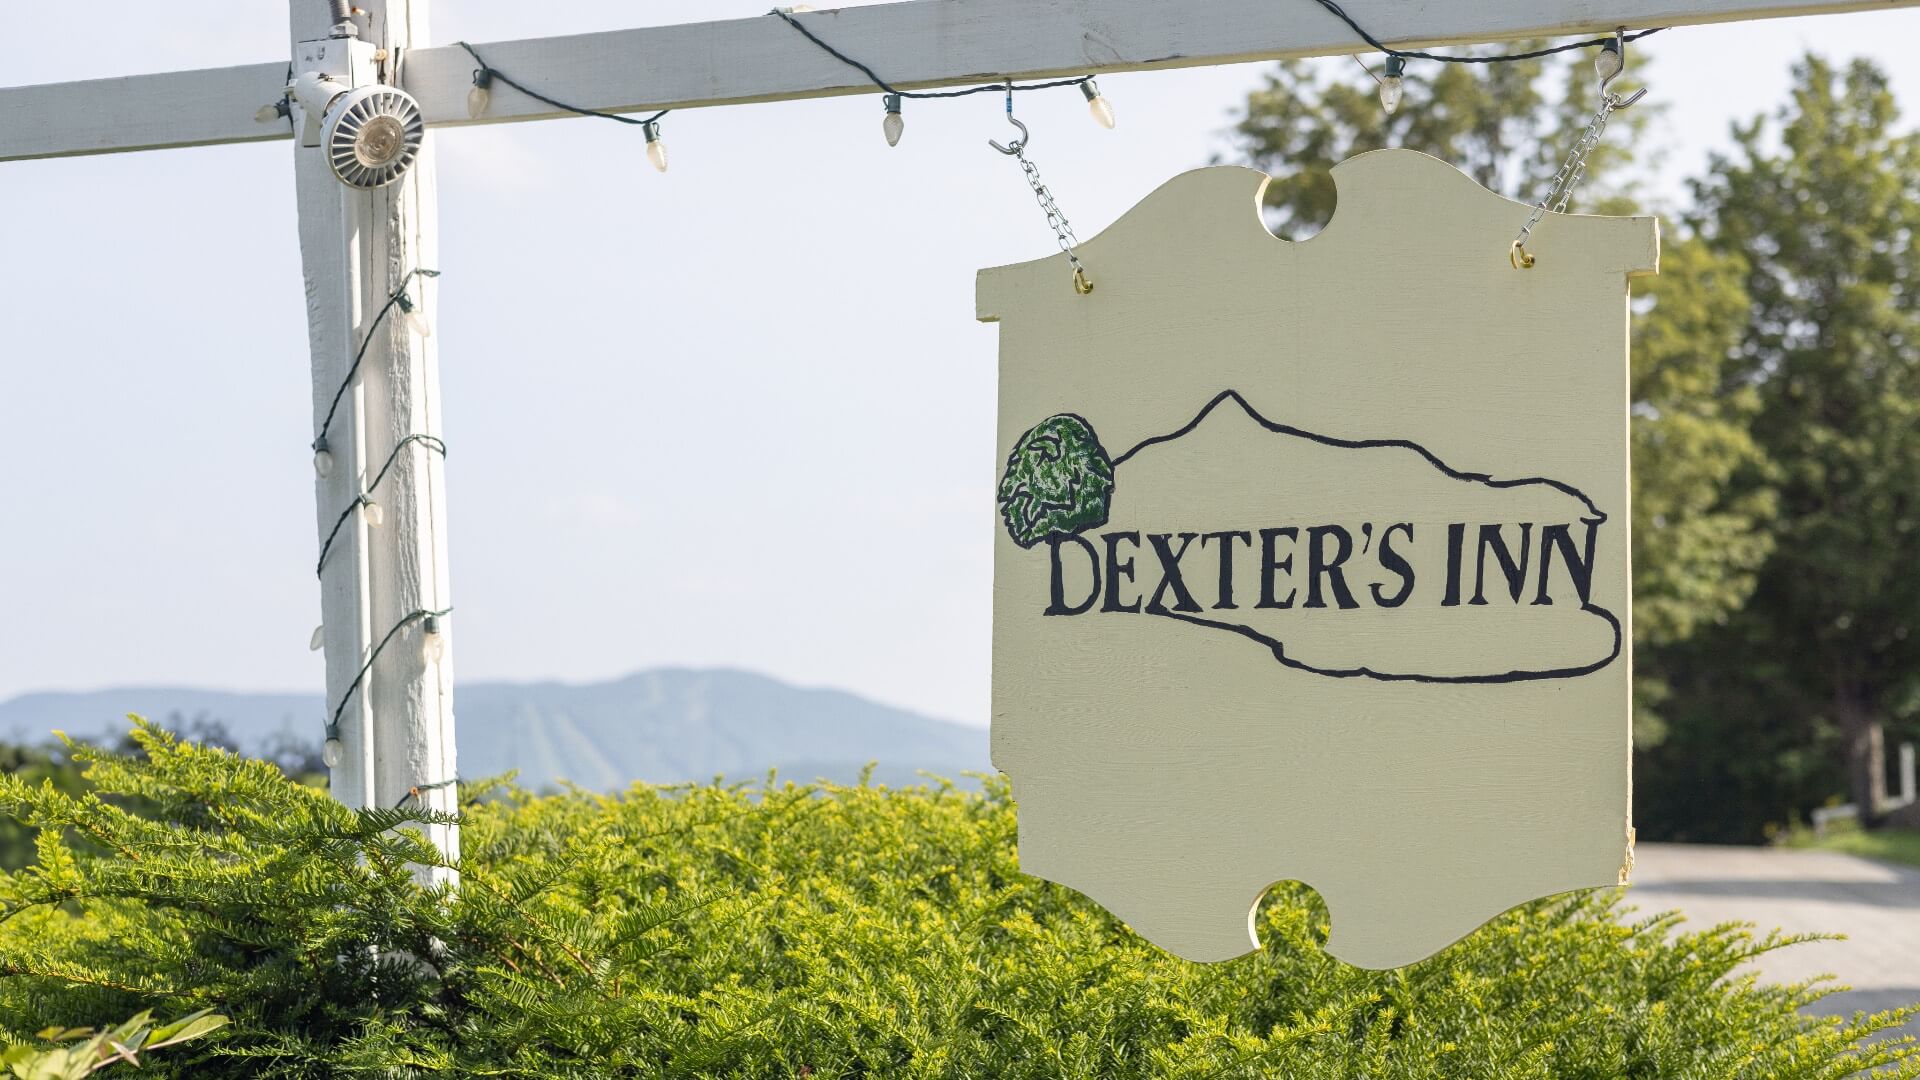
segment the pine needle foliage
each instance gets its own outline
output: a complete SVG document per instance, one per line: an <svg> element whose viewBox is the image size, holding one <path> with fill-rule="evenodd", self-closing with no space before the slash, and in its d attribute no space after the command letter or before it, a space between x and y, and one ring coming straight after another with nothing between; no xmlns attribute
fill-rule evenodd
<svg viewBox="0 0 1920 1080"><path fill-rule="evenodd" d="M1900 1022L1897 1013L1824 1020L1796 1012L1832 987L1760 985L1743 964L1791 940L1727 926L1685 933L1672 915L1633 917L1611 892L1524 905L1429 961L1393 973L1356 970L1323 954L1328 916L1305 887L1276 886L1257 914L1263 949L1234 962L1202 966L1167 957L1079 894L1018 873L1011 793L993 780L983 790L782 784L657 787L539 797L508 789L463 807L459 889L421 887L414 870L440 861L412 827L434 819L422 810L353 811L257 762L185 742L141 722L138 757L76 747L91 788L76 794L0 776L0 809L39 831L36 863L0 879L0 1039L23 1045L47 1025L103 1025L147 1009L166 1016L214 1008L233 1023L143 1064L158 1077L708 1077L1099 1078L1370 1077L1638 1078L1920 1076L1913 1045L1859 1040Z"/></svg>

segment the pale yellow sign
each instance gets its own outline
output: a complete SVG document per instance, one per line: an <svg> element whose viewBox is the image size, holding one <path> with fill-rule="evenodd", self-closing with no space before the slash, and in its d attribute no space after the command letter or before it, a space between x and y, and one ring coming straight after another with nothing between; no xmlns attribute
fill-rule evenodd
<svg viewBox="0 0 1920 1080"><path fill-rule="evenodd" d="M1376 151L1338 166L1339 211L1323 232L1299 244L1274 239L1258 216L1264 173L1225 166L1179 175L1079 250L1096 288L1076 294L1064 255L980 272L978 317L1001 324L998 523L995 560L993 756L1019 801L1021 868L1085 892L1167 950L1195 960L1225 960L1255 949L1249 915L1272 882L1296 878L1319 890L1333 918L1329 952L1361 967L1396 967L1430 955L1509 907L1543 895L1619 882L1631 857L1627 432L1628 278L1657 270L1656 220L1549 215L1530 244L1535 268L1512 267L1507 246L1529 208L1490 193L1447 164L1410 151Z"/></svg>

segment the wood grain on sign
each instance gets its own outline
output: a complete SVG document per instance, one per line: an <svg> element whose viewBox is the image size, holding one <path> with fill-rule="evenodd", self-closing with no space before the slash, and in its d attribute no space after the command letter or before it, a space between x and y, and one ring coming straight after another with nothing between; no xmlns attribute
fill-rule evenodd
<svg viewBox="0 0 1920 1080"><path fill-rule="evenodd" d="M1657 270L1656 220L1552 215L1536 230L1534 270L1513 269L1507 247L1529 208L1490 193L1449 165L1409 150L1364 154L1335 168L1340 208L1323 232L1299 244L1276 240L1260 222L1264 173L1226 166L1176 176L1079 251L1097 287L1077 296L1064 255L980 272L978 317L1001 324L999 446L1005 455L995 559L993 755L1019 802L1022 869L1087 893L1163 948L1194 960L1221 961L1255 949L1250 913L1272 882L1296 878L1318 890L1331 911L1330 953L1365 968L1400 966L1430 955L1509 907L1548 894L1620 882L1631 858L1627 433L1628 278Z"/></svg>

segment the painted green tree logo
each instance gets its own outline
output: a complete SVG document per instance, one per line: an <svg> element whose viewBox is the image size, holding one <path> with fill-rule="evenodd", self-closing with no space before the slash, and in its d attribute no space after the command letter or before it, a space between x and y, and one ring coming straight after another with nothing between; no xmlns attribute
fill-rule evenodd
<svg viewBox="0 0 1920 1080"><path fill-rule="evenodd" d="M1010 536L1021 548L1030 548L1054 535L1072 535L1104 524L1108 519L1114 487L1114 466L1088 422L1075 414L1057 414L1030 429L1015 443L998 490L998 504Z"/></svg>

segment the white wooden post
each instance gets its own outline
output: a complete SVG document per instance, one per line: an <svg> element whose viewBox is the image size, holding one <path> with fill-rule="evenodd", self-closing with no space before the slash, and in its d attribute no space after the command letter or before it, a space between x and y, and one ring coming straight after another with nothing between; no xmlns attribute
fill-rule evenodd
<svg viewBox="0 0 1920 1080"><path fill-rule="evenodd" d="M295 173L313 375L314 430L317 436L361 344L371 334L362 360L325 435L334 466L329 476L316 476L317 522L321 543L399 446L391 468L371 495L385 521L377 528L356 512L339 531L320 574L329 714L345 699L338 730L346 755L332 774L335 794L351 806L392 807L411 797L437 810L456 808L450 617L437 621L448 646L437 664L422 657L423 621L415 620L395 635L350 697L349 688L379 641L414 612L449 608L444 471L440 454L413 434L439 437L441 428L436 344L410 331L398 308L373 325L383 305L404 284L413 303L431 319L437 287L430 278L407 276L418 269L436 269L434 162L430 135L414 166L397 182L369 191L351 189L334 178L321 149L295 145ZM387 51L389 69L426 40L428 0L358 0L367 11L361 36ZM327 37L333 20L325 0L290 0L292 55L300 57L300 43ZM458 832L449 826L432 826L428 835L451 859L458 856Z"/></svg>

